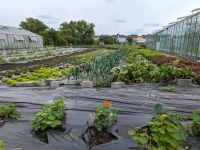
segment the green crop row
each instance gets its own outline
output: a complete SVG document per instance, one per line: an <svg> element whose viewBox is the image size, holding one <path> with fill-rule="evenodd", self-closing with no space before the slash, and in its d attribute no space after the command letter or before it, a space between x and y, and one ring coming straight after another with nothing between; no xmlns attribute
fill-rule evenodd
<svg viewBox="0 0 200 150"><path fill-rule="evenodd" d="M16 77L10 78L4 78L3 77L2 82L12 86L15 86L17 82L27 82L32 81L32 82L41 80L45 80L58 77L62 76L62 74L60 70L55 68L40 68L34 71L34 72L30 74L26 73Z"/></svg>
<svg viewBox="0 0 200 150"><path fill-rule="evenodd" d="M134 83L132 82L141 83L145 82L162 83L173 83L179 78L190 78L189 73L186 69L183 69L175 67L175 65L169 65L165 64L158 66L154 64L150 61L145 58L141 53L139 49L135 49L131 48L132 49L128 49L124 57L124 60L125 64L120 68L116 67L112 69L113 75L115 79L116 80L125 81L123 82L130 83ZM149 54L149 51L148 53L148 57L154 56L157 55L162 55L158 53Z"/></svg>
<svg viewBox="0 0 200 150"><path fill-rule="evenodd" d="M112 81L112 74L111 72L112 68L118 65L120 60L123 56L125 52L125 49L119 49L107 55L101 56L102 57L97 57L91 62L84 64L81 66L76 67L74 73L77 79L83 80L88 79L94 82L95 85L98 86L102 87L105 86L110 86L110 85Z"/></svg>

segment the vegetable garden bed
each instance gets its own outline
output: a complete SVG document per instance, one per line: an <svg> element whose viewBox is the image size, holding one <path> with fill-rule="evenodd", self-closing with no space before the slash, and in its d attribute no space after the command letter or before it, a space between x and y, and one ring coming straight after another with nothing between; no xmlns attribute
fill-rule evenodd
<svg viewBox="0 0 200 150"><path fill-rule="evenodd" d="M183 91L179 88L172 94L160 91L160 86L156 85L133 85L135 86L130 86L125 89L115 89L115 90L106 88L100 89L81 89L77 87L65 87L53 90L42 88L19 88L1 87L0 92L0 100L10 100L18 104L17 107L21 114L20 120L8 121L0 128L0 139L4 141L5 150L8 150L17 148L33 150L37 147L38 150L70 149L79 150L90 150L86 143L82 138L82 134L88 129L87 121L90 114L95 112L98 106L102 105L103 99L108 99L112 103L113 107L118 109L118 119L113 130L109 131L118 139L114 139L109 142L92 147L91 150L117 150L138 149L139 147L136 141L131 140L131 138L128 134L128 130L133 128L145 126L152 117L154 113L153 108L156 103L161 103L166 110L172 112L176 112L180 114L189 113L200 107L199 98L200 92L199 87L192 88L193 92L191 96L191 89ZM48 144L42 142L31 133L32 127L30 121L34 115L41 110L41 104L47 104L55 95L59 95L63 97L66 104L66 118L65 122L67 129L64 131L51 130L47 131L48 137ZM185 143L192 150L196 150L200 147L200 143L198 138L189 137ZM119 132L112 133L117 130Z"/></svg>

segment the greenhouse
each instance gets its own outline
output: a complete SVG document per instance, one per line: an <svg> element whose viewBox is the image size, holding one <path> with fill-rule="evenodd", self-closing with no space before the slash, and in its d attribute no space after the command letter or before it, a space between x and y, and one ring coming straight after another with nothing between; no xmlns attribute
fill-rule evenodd
<svg viewBox="0 0 200 150"><path fill-rule="evenodd" d="M18 28L4 26L0 26L0 48L1 50L12 49L22 49L27 48L29 49L34 48L38 48L43 47L43 42L42 37L36 34L26 30Z"/></svg>
<svg viewBox="0 0 200 150"><path fill-rule="evenodd" d="M180 56L195 59L199 59L200 57L200 14L199 9L196 9L191 12L197 12L193 14L188 16L178 18L178 21L171 23L167 26L160 30L150 35L148 35L147 40L147 48L151 49L164 51L177 54Z"/></svg>

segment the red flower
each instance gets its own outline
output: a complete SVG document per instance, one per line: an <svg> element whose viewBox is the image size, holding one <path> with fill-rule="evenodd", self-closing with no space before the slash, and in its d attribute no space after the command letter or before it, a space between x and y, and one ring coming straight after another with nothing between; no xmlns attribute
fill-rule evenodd
<svg viewBox="0 0 200 150"><path fill-rule="evenodd" d="M106 100L104 100L104 106L109 107L110 107L110 102Z"/></svg>

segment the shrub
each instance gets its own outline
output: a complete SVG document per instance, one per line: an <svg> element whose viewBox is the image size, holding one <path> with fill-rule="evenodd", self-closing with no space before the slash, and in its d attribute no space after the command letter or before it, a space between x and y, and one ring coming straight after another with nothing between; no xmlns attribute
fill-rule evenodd
<svg viewBox="0 0 200 150"><path fill-rule="evenodd" d="M97 130L100 131L101 131L105 129L110 125L116 121L117 119L117 110L113 108L109 102L105 100L104 99L104 104L96 109L96 111L93 123Z"/></svg>
<svg viewBox="0 0 200 150"><path fill-rule="evenodd" d="M187 135L184 130L180 122L180 117L176 114L168 113L163 111L162 106L158 103L155 107L156 114L154 116L151 120L148 126L135 130L131 130L127 133L132 136L134 136L132 138L137 141L140 146L145 147L143 146L148 147L148 150L184 150L183 146L182 148L181 146L181 142L186 139Z"/></svg>
<svg viewBox="0 0 200 150"><path fill-rule="evenodd" d="M0 107L0 116L2 116L6 118L10 118L17 119L18 118L20 114L17 110L16 106L14 104L10 103L7 103L1 106Z"/></svg>
<svg viewBox="0 0 200 150"><path fill-rule="evenodd" d="M65 108L64 99L60 97L56 97L58 98L55 98L52 104L48 104L44 106L40 112L36 113L32 120L32 126L34 131L39 131L41 132L49 128L54 128L60 126L62 123L61 119L64 117Z"/></svg>

